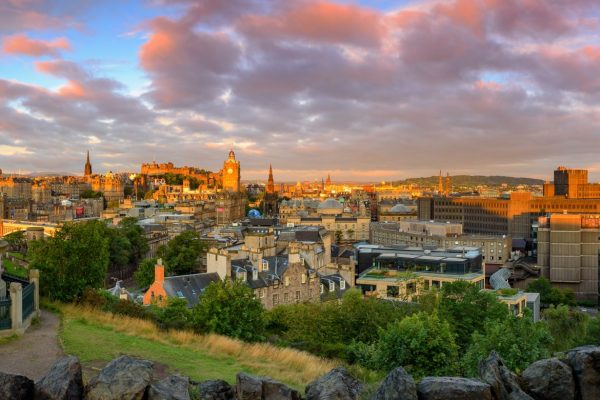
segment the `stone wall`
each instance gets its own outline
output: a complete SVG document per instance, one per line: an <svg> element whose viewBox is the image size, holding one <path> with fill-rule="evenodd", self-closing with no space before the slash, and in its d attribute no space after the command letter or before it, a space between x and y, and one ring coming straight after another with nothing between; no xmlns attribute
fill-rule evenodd
<svg viewBox="0 0 600 400"><path fill-rule="evenodd" d="M161 399L182 400L195 399L218 400L297 400L303 398L309 400L353 400L357 399L386 400L583 400L600 399L600 346L584 346L565 352L564 357L541 360L532 364L518 376L508 369L501 358L493 351L487 359L479 362L479 379L456 377L425 377L418 383L401 367L392 370L373 393L368 393L363 384L355 378L343 367L338 367L308 384L303 394L270 378L238 373L234 386L222 380L194 382L187 377L172 375L160 380L153 379L153 362L122 356L108 363L87 385L83 385L81 365L76 357L69 356L58 361L43 379L35 383L23 376L0 373L0 399L98 400L119 399L157 400Z"/></svg>

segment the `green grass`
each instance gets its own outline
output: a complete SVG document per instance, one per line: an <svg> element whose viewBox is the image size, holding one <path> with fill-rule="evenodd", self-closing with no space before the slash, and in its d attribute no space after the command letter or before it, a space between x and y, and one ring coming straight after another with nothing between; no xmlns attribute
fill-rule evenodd
<svg viewBox="0 0 600 400"><path fill-rule="evenodd" d="M18 259L22 261L27 261L27 259L25 255L21 253L17 252L10 252L7 254L17 259Z"/></svg>
<svg viewBox="0 0 600 400"><path fill-rule="evenodd" d="M202 352L174 345L159 343L154 341L116 332L110 327L95 325L84 320L64 318L60 336L66 353L76 355L84 364L94 361L109 361L123 354L139 357L168 365L170 369L169 372L178 372L198 381L213 379L222 379L234 384L236 373L241 372L255 373L257 372L238 363L232 357L213 357Z"/></svg>
<svg viewBox="0 0 600 400"><path fill-rule="evenodd" d="M2 264L4 268L9 275L12 275L20 277L27 279L28 277L28 270L25 268L20 266L5 258L2 260Z"/></svg>

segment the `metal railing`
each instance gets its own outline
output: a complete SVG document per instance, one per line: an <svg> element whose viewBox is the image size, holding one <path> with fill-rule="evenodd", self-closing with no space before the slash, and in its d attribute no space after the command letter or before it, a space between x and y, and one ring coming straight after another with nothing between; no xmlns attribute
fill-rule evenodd
<svg viewBox="0 0 600 400"><path fill-rule="evenodd" d="M1 300L0 301L0 330L11 329L12 325L11 316L11 298L6 298Z"/></svg>

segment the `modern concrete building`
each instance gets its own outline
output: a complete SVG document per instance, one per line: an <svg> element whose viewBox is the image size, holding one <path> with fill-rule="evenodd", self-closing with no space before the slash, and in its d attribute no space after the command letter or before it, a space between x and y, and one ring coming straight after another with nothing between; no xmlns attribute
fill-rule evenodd
<svg viewBox="0 0 600 400"><path fill-rule="evenodd" d="M412 301L422 292L431 288L441 288L445 283L463 280L477 284L483 289L485 282L485 275L483 270L481 253L474 247L463 253L446 250L425 250L421 248L401 247L389 247L370 245L358 245L360 273L357 282L365 294L379 298L393 300Z"/></svg>
<svg viewBox="0 0 600 400"><path fill-rule="evenodd" d="M552 214L547 217L540 217L538 224L537 249L538 265L542 270L542 275L550 280L554 286L572 289L578 301L587 301L597 303L600 290L599 284L600 236L600 214L593 215L571 214L564 213L562 214Z"/></svg>
<svg viewBox="0 0 600 400"><path fill-rule="evenodd" d="M370 243L375 244L393 246L393 245L430 246L448 249L466 247L480 247L483 261L487 264L502 264L510 259L512 240L510 236L506 235L464 234L461 224L426 221L402 221L398 223L372 223L370 229Z"/></svg>

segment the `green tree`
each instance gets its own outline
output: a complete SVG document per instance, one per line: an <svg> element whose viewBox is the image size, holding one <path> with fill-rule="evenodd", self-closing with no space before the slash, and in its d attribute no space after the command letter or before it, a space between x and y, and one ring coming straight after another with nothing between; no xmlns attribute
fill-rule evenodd
<svg viewBox="0 0 600 400"><path fill-rule="evenodd" d="M462 351L469 345L473 332L478 332L482 331L486 322L491 321L500 321L506 318L509 313L506 305L498 301L492 293L481 291L478 285L464 281L457 281L450 283L445 283L440 292L439 312L441 317L448 321L456 337L457 342Z"/></svg>
<svg viewBox="0 0 600 400"><path fill-rule="evenodd" d="M549 349L552 344L552 338L545 323L535 323L527 311L524 317L510 316L503 321L490 321L486 324L483 332L475 332L462 362L464 373L474 377L477 373L477 365L480 360L488 356L491 351L495 350L504 360L508 368L516 372L522 371L531 363L540 359L547 358L550 354Z"/></svg>
<svg viewBox="0 0 600 400"><path fill-rule="evenodd" d="M129 264L131 249L131 244L122 231L116 228L106 228L105 235L107 237L109 245L109 269L110 273L119 272L119 278L122 278L121 273L124 268Z"/></svg>
<svg viewBox="0 0 600 400"><path fill-rule="evenodd" d="M265 325L265 311L260 301L256 299L252 290L243 282L236 280L227 280L211 283L200 297L199 302L192 310L192 318L194 330L204 333L216 333L248 341L256 341L264 339Z"/></svg>
<svg viewBox="0 0 600 400"><path fill-rule="evenodd" d="M194 273L198 268L200 256L207 251L207 244L201 241L199 234L195 231L185 231L175 237L166 245L160 246L157 252L158 256L162 258L169 273L176 275Z"/></svg>
<svg viewBox="0 0 600 400"><path fill-rule="evenodd" d="M191 325L192 320L191 316L191 312L185 299L175 298L169 298L165 307L159 307L157 310L156 320L159 326L163 329L174 329L179 330L188 329Z"/></svg>
<svg viewBox="0 0 600 400"><path fill-rule="evenodd" d="M80 197L83 199L89 199L98 198L102 197L102 192L97 192L92 190L92 189L88 189L81 192Z"/></svg>
<svg viewBox="0 0 600 400"><path fill-rule="evenodd" d="M539 293L541 302L544 305L557 305L561 304L572 305L576 305L576 300L573 291L569 289L561 289L552 287L551 282L546 278L542 277L535 280L528 284L527 291L530 292Z"/></svg>
<svg viewBox="0 0 600 400"><path fill-rule="evenodd" d="M109 260L108 241L105 235L105 225L99 221L90 221L80 223L67 223L58 231L54 237L31 242L29 247L28 254L31 268L36 268L40 270L40 287L43 294L53 300L70 301L80 297L86 288L102 288L106 277Z"/></svg>
<svg viewBox="0 0 600 400"><path fill-rule="evenodd" d="M10 249L14 251L21 252L26 251L27 247L27 242L25 236L25 231L16 231L8 234L2 238L9 244Z"/></svg>
<svg viewBox="0 0 600 400"><path fill-rule="evenodd" d="M148 259L144 259L139 265L137 269L134 274L134 278L139 288L146 288L150 286L154 281L154 277L155 267L157 260L156 258L152 258Z"/></svg>
<svg viewBox="0 0 600 400"><path fill-rule="evenodd" d="M584 342L586 344L600 345L600 315L593 318L588 321L587 330L586 336Z"/></svg>
<svg viewBox="0 0 600 400"><path fill-rule="evenodd" d="M421 312L389 325L386 330L382 331L376 346L376 353L377 365L387 371L397 367L402 366L417 379L429 375L444 375L456 373L458 365L458 347L449 325L446 321L438 317L437 313L429 314Z"/></svg>
<svg viewBox="0 0 600 400"><path fill-rule="evenodd" d="M564 305L556 306L552 305L547 309L543 311L543 319L547 324L549 331L552 336L553 340L551 351L556 352L565 351L585 342L581 340L586 337L589 317L585 314L576 310L570 310L568 306Z"/></svg>
<svg viewBox="0 0 600 400"><path fill-rule="evenodd" d="M149 249L149 246L143 228L137 224L137 219L128 216L119 222L119 228L127 239L131 245L129 257L129 264L132 265L136 264L144 258Z"/></svg>

